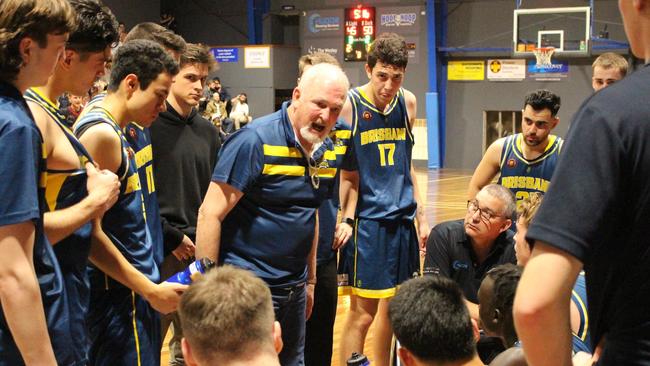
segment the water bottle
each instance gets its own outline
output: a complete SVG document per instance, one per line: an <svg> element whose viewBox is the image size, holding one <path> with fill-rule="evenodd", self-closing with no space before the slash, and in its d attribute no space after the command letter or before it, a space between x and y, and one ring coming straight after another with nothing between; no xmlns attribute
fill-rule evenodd
<svg viewBox="0 0 650 366"><path fill-rule="evenodd" d="M347 361L347 366L369 366L370 364L369 360L368 359L365 355L354 352L351 356Z"/></svg>
<svg viewBox="0 0 650 366"><path fill-rule="evenodd" d="M191 284L194 280L198 278L208 270L215 267L215 263L208 258L202 258L197 260L192 263L184 270L175 274L166 280L168 282L178 283L187 285Z"/></svg>

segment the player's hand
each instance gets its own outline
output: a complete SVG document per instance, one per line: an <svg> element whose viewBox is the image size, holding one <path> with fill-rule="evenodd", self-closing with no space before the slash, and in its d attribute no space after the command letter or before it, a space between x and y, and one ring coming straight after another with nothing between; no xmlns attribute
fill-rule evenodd
<svg viewBox="0 0 650 366"><path fill-rule="evenodd" d="M187 288L187 285L169 282L163 282L163 283L155 285L152 292L145 297L145 298L155 310L163 314L167 314L176 311L182 294Z"/></svg>
<svg viewBox="0 0 650 366"><path fill-rule="evenodd" d="M352 235L353 228L349 224L342 222L336 225L334 240L332 248L334 250L338 250L349 241Z"/></svg>
<svg viewBox="0 0 650 366"><path fill-rule="evenodd" d="M307 321L310 317L312 313L314 301L314 294L315 284L307 284L306 287L306 301L305 314L305 318Z"/></svg>
<svg viewBox="0 0 650 366"><path fill-rule="evenodd" d="M172 254L180 261L191 259L195 254L195 249L196 249L195 245L190 238L184 235L182 240L178 247L172 251Z"/></svg>
<svg viewBox="0 0 650 366"><path fill-rule="evenodd" d="M106 169L98 170L96 166L89 162L85 166L88 178L87 183L88 198L91 200L95 214L92 218L99 218L109 209L114 205L119 196L120 182L116 174Z"/></svg>
<svg viewBox="0 0 650 366"><path fill-rule="evenodd" d="M418 220L418 224L417 229L418 239L420 248L420 252L425 253L426 253L426 246L430 232L430 228L426 219L422 219L424 220Z"/></svg>
<svg viewBox="0 0 650 366"><path fill-rule="evenodd" d="M573 356L572 361L573 366L590 366L594 364L595 363L591 354L581 351L579 352Z"/></svg>

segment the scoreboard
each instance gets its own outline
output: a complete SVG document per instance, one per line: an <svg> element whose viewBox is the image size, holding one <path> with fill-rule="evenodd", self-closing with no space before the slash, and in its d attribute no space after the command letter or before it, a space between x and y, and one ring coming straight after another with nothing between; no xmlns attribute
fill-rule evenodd
<svg viewBox="0 0 650 366"><path fill-rule="evenodd" d="M375 7L366 7L360 6L345 9L344 61L366 61L368 50L375 37Z"/></svg>

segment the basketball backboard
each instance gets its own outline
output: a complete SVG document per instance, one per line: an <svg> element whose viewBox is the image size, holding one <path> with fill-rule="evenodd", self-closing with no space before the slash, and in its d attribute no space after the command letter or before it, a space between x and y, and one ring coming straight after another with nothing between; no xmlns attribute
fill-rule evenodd
<svg viewBox="0 0 650 366"><path fill-rule="evenodd" d="M515 9L513 21L513 55L520 56L533 55L534 48L549 47L555 47L555 55L574 56L588 55L590 47L590 7L581 7L544 8L532 9Z"/></svg>

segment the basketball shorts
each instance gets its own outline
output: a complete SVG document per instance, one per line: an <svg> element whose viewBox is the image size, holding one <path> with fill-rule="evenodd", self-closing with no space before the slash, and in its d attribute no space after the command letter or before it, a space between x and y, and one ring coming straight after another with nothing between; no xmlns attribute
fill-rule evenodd
<svg viewBox="0 0 650 366"><path fill-rule="evenodd" d="M356 220L352 238L341 251L340 256L338 275L339 294L352 294L367 298L386 298L394 296L398 285L411 278L419 276L420 271L418 242L414 223L410 220L384 221L370 220L360 218Z"/></svg>
<svg viewBox="0 0 650 366"><path fill-rule="evenodd" d="M122 287L107 290L91 288L91 297L88 320L88 325L91 342L89 355L90 365L123 365L156 366L160 365L160 353L161 343L159 315L143 298L127 288Z"/></svg>

